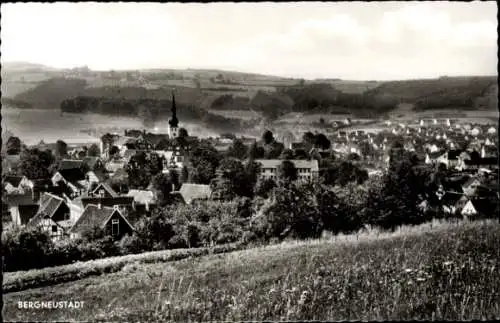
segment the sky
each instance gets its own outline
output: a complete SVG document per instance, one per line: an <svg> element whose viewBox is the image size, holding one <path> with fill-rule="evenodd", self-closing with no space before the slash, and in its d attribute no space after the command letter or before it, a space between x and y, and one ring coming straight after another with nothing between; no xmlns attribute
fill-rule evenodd
<svg viewBox="0 0 500 323"><path fill-rule="evenodd" d="M85 65L94 70L160 68L197 68L218 69L301 78L337 78L359 80L382 80L464 75L497 75L497 7L496 2L344 2L234 3L169 3L18 3L1 5L1 62L22 61L62 68L70 68Z"/></svg>

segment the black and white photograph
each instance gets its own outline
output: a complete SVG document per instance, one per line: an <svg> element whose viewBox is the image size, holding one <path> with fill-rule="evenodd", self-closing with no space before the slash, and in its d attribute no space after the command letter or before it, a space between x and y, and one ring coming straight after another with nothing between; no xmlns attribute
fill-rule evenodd
<svg viewBox="0 0 500 323"><path fill-rule="evenodd" d="M500 225L497 1L374 1L300 2L44 2L1 3L1 67L2 299L1 322L168 322L435 321L500 320Z"/></svg>

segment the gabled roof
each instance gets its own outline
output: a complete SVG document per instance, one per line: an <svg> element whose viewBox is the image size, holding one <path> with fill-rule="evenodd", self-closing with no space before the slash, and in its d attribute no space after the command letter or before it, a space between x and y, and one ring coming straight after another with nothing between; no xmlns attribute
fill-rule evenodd
<svg viewBox="0 0 500 323"><path fill-rule="evenodd" d="M64 202L63 198L57 196L49 193L44 193L40 199L40 206L35 216L29 221L28 226L34 226L38 225L40 221L44 218L50 218L54 215L57 210Z"/></svg>
<svg viewBox="0 0 500 323"><path fill-rule="evenodd" d="M79 160L63 159L60 163L58 170L60 171L63 170L79 169L83 167L84 163L83 160Z"/></svg>
<svg viewBox="0 0 500 323"><path fill-rule="evenodd" d="M148 190L141 190L131 189L127 194L128 197L133 197L134 202L138 204L147 204L145 203L151 204L155 204L156 200L155 196L153 192Z"/></svg>
<svg viewBox="0 0 500 323"><path fill-rule="evenodd" d="M23 180L24 176L6 176L3 178L3 182L5 183L9 183L14 187L18 187L22 180Z"/></svg>
<svg viewBox="0 0 500 323"><path fill-rule="evenodd" d="M73 184L79 182L77 181L85 180L86 177L84 172L80 169L78 168L74 168L72 169L66 169L58 171L59 174L67 181Z"/></svg>
<svg viewBox="0 0 500 323"><path fill-rule="evenodd" d="M442 156L445 153L442 151L435 151L437 152L432 152L428 153L430 159L434 159L433 160L438 158Z"/></svg>
<svg viewBox="0 0 500 323"><path fill-rule="evenodd" d="M211 197L212 191L209 185L200 184L184 183L183 183L179 191L181 195L185 202L189 204L192 201L196 199L207 199Z"/></svg>
<svg viewBox="0 0 500 323"><path fill-rule="evenodd" d="M106 183L99 183L96 188L91 192L94 193L98 190L101 189L107 190L106 191L113 197L118 197L119 195L113 188Z"/></svg>
<svg viewBox="0 0 500 323"><path fill-rule="evenodd" d="M100 207L96 205L90 204L85 207L85 209L82 214L69 231L71 233L81 233L85 231L94 227L98 227L103 228L109 220L116 211L125 221L129 225L132 230L134 228L123 215L120 211L115 209L111 207L104 206Z"/></svg>
<svg viewBox="0 0 500 323"><path fill-rule="evenodd" d="M18 207L21 224L21 225L25 225L37 214L39 207L38 205L19 205Z"/></svg>

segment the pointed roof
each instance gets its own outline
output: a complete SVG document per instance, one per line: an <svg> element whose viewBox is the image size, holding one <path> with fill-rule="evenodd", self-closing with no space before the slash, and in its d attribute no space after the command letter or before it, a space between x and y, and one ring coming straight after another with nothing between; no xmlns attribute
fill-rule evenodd
<svg viewBox="0 0 500 323"><path fill-rule="evenodd" d="M100 207L97 205L92 204L88 204L82 214L69 231L71 233L81 233L96 226L102 228L104 227L114 213L117 212L125 221L129 225L132 230L134 228L118 209L111 207L104 206Z"/></svg>
<svg viewBox="0 0 500 323"><path fill-rule="evenodd" d="M177 118L176 109L175 96L173 92L172 93L172 105L171 109L172 115L171 119L169 121L169 125L172 127L177 127L179 122Z"/></svg>

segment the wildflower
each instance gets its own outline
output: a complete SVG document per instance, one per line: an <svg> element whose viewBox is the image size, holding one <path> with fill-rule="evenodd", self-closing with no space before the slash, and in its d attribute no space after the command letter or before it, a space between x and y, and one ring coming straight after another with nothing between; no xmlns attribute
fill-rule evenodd
<svg viewBox="0 0 500 323"><path fill-rule="evenodd" d="M454 262L452 261L447 261L443 263L444 266L448 266L452 264Z"/></svg>
<svg viewBox="0 0 500 323"><path fill-rule="evenodd" d="M416 280L420 282L422 282L426 280L426 278L422 277L417 277Z"/></svg>
<svg viewBox="0 0 500 323"><path fill-rule="evenodd" d="M406 270L405 268L405 272L409 273L413 271L411 268L407 268Z"/></svg>

